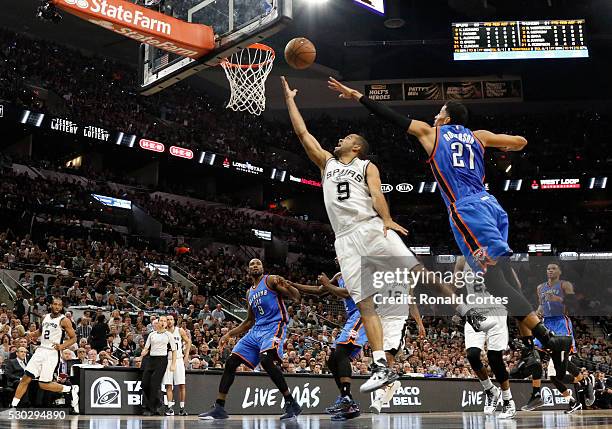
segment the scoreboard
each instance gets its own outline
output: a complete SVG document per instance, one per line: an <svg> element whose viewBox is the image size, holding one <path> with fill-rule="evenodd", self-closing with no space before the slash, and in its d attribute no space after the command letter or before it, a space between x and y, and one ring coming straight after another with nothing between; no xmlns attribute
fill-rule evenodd
<svg viewBox="0 0 612 429"><path fill-rule="evenodd" d="M585 19L575 19L573 20L512 21L483 22L453 23L453 47L455 60L485 60L508 59L571 58L584 58L589 56L588 48L585 39Z"/></svg>

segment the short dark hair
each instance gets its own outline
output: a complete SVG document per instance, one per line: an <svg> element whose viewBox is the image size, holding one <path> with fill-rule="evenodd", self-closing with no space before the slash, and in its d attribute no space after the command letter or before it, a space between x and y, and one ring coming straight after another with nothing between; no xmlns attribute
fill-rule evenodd
<svg viewBox="0 0 612 429"><path fill-rule="evenodd" d="M468 110L465 105L458 101L450 100L445 105L447 114L450 118L451 124L456 125L461 125L465 126L467 123L469 118L469 114Z"/></svg>
<svg viewBox="0 0 612 429"><path fill-rule="evenodd" d="M369 151L369 144L367 140L362 136L358 134L355 134L357 143L361 146L361 148L359 152L359 157L364 158L368 155Z"/></svg>

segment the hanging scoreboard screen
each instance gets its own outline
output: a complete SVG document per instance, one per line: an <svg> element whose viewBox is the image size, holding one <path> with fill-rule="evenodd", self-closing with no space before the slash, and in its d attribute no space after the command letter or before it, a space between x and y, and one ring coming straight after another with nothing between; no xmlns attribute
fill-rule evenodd
<svg viewBox="0 0 612 429"><path fill-rule="evenodd" d="M453 23L453 47L455 60L477 60L563 58L587 58L589 54L585 39L585 20L581 19L568 20L518 21Z"/></svg>

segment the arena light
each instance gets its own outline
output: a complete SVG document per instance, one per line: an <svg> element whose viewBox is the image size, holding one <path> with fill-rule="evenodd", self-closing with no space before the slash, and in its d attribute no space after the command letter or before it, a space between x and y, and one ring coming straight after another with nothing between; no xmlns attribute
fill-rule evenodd
<svg viewBox="0 0 612 429"><path fill-rule="evenodd" d="M552 245L547 243L548 244L528 244L528 252L531 253L548 253L552 251Z"/></svg>
<svg viewBox="0 0 612 429"><path fill-rule="evenodd" d="M607 177L591 177L589 183L589 189L605 189L607 185Z"/></svg>
<svg viewBox="0 0 612 429"><path fill-rule="evenodd" d="M417 255L430 255L431 253L431 247L429 246L413 246L415 247L410 247L410 251L411 250Z"/></svg>

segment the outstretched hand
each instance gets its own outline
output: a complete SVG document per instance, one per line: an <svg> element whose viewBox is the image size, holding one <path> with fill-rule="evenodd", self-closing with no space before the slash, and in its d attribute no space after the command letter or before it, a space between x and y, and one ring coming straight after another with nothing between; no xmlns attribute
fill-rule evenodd
<svg viewBox="0 0 612 429"><path fill-rule="evenodd" d="M393 230L405 236L409 235L408 234L408 230L403 227L392 220L389 220L384 222L383 233L384 231L384 236L387 237L387 234L388 230Z"/></svg>
<svg viewBox="0 0 612 429"><path fill-rule="evenodd" d="M341 83L333 77L328 77L328 88L331 90L339 93L339 98L346 99L354 99L358 100L363 95L359 92Z"/></svg>
<svg viewBox="0 0 612 429"><path fill-rule="evenodd" d="M281 76L281 80L285 98L288 99L292 99L297 95L298 91L297 89L293 89L293 90L290 88L285 76Z"/></svg>

